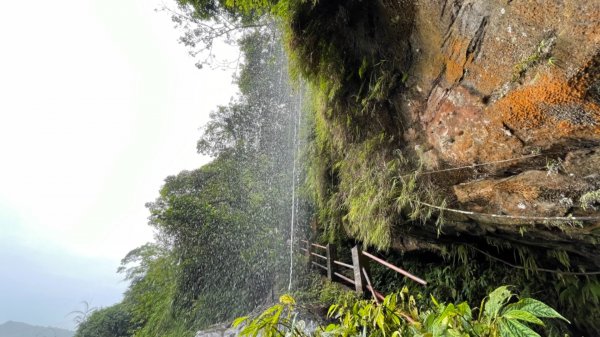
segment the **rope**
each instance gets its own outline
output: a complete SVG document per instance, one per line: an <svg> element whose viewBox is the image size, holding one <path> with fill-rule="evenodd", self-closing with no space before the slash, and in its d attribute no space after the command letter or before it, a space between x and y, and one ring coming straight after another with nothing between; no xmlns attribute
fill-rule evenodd
<svg viewBox="0 0 600 337"><path fill-rule="evenodd" d="M557 154L563 154L559 152L557 153L537 154L533 154L520 157L501 160L481 163L449 168L445 169L431 171L427 171L419 173L417 171L417 175L428 175L437 173L453 171L484 166L502 163L521 160L531 158L548 155ZM401 177L407 177L413 174L406 174ZM566 151L562 153L567 153Z"/></svg>
<svg viewBox="0 0 600 337"><path fill-rule="evenodd" d="M572 275L600 275L600 271L584 272L578 272L562 271L554 270L543 268L537 268L534 270L538 271L557 274ZM473 246L467 244L467 246L483 254L489 258L497 261L516 269L527 270L525 267L513 264L490 254Z"/></svg>
<svg viewBox="0 0 600 337"><path fill-rule="evenodd" d="M559 155L565 154L577 149L568 149L570 150L558 151L560 152L542 153L526 155L519 157L512 158L500 160L468 165L438 170L421 172L422 173L415 173L418 175L428 175L438 173L467 169L471 168L472 169L478 167L491 165L509 162L538 157L542 156ZM400 177L408 177L413 174L405 174Z"/></svg>
<svg viewBox="0 0 600 337"><path fill-rule="evenodd" d="M596 221L600 220L600 216L583 216L579 217L571 216L546 217L540 216L526 216L514 215L498 214L482 213L444 207L435 205L420 201L414 201L427 207L428 207L444 211L467 215L481 216L493 218L512 219L524 220L551 221Z"/></svg>

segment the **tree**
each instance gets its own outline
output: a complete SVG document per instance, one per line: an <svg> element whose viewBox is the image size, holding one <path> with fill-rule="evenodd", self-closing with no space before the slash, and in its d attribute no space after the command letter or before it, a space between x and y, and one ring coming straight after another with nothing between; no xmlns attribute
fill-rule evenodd
<svg viewBox="0 0 600 337"><path fill-rule="evenodd" d="M135 326L132 322L132 314L127 310L123 304L117 304L110 307L100 309L95 311L80 324L76 332L75 337L124 337L131 336Z"/></svg>
<svg viewBox="0 0 600 337"><path fill-rule="evenodd" d="M266 25L266 18L262 15L267 8L268 1L249 1L257 4L250 6L245 1L219 0L176 0L177 9L172 9L163 5L162 10L169 13L177 27L183 30L183 35L178 40L189 49L190 55L198 58L196 65L199 69L207 65L212 67L227 66L238 62L240 60L227 60L219 64L213 52L213 47L216 41L222 41L228 43L235 43L239 37L248 31L260 29Z"/></svg>
<svg viewBox="0 0 600 337"><path fill-rule="evenodd" d="M184 171L166 178L156 200L146 205L150 212L149 224L156 229L158 243L145 245L132 250L123 260L119 269L131 283L123 302L138 327L135 336L191 336L196 330L214 323L225 321L250 310L270 297L275 288L288 283L289 248L285 242L289 235L294 124L298 120L294 109L299 105L287 102L296 98L288 84L284 57L278 33L258 31L245 36L240 42L244 59L238 81L242 93L228 105L217 108L197 145L199 151L214 156L214 161L196 170Z"/></svg>

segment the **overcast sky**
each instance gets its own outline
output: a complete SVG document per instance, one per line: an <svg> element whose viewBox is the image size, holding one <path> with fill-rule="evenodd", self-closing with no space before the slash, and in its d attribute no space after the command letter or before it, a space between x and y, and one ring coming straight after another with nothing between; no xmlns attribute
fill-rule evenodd
<svg viewBox="0 0 600 337"><path fill-rule="evenodd" d="M4 2L0 17L0 324L7 320L23 321L27 323L72 328L71 318L64 315L81 308L80 301L89 301L94 306L105 306L117 302L126 286L115 272L121 258L130 250L152 239L152 231L147 225L145 203L154 199L165 177L185 169L197 168L209 160L195 153L195 143L200 134L199 127L207 121L209 112L221 104L226 104L235 92L231 72L220 70L196 70L195 61L177 41L178 34L167 14L153 11L161 5L153 0L31 0ZM227 50L228 55L236 55L235 51Z"/></svg>

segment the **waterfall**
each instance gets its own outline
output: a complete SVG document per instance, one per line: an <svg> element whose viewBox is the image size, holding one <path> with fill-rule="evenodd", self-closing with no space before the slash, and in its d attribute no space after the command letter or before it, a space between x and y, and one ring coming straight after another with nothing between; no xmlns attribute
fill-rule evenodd
<svg viewBox="0 0 600 337"><path fill-rule="evenodd" d="M296 196L296 173L297 157L299 142L298 128L301 121L302 111L302 104L303 96L302 89L299 89L298 99L297 103L296 112L297 117L294 123L294 134L293 141L294 143L292 149L293 153L292 178L292 191L291 212L290 235L290 257L289 278L288 291L292 290L293 270L293 261L294 239L295 222L297 205Z"/></svg>

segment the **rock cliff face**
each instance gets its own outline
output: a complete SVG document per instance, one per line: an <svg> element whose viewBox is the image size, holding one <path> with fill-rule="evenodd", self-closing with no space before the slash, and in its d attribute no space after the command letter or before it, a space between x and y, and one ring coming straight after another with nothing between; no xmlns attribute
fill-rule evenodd
<svg viewBox="0 0 600 337"><path fill-rule="evenodd" d="M600 1L568 1L422 0L413 2L388 0L383 2L391 27L396 23L398 35L409 36L409 48L404 47L405 58L411 60L406 85L408 90L394 99L396 111L406 116L409 126L403 129L404 140L419 148L427 171L442 171L430 174L437 185L446 190L451 208L466 212L447 212L449 219L464 223L477 223L477 226L454 226L457 232L505 237L519 237L533 245L563 248L584 258L600 268L600 250L596 243L599 237L600 213L593 203L583 209L580 200L582 195L600 189ZM581 217L580 221L569 221L559 217Z"/></svg>
<svg viewBox="0 0 600 337"><path fill-rule="evenodd" d="M600 335L600 278L600 74L600 1L485 0L332 0L303 3L289 21L290 48L302 72L316 88L313 159L309 171L318 207L318 228L332 239L345 236L382 250L391 248L400 262L432 280L429 288L436 291L459 290L464 298L475 299L474 294L493 284L515 284L538 294L574 318L578 335Z"/></svg>

